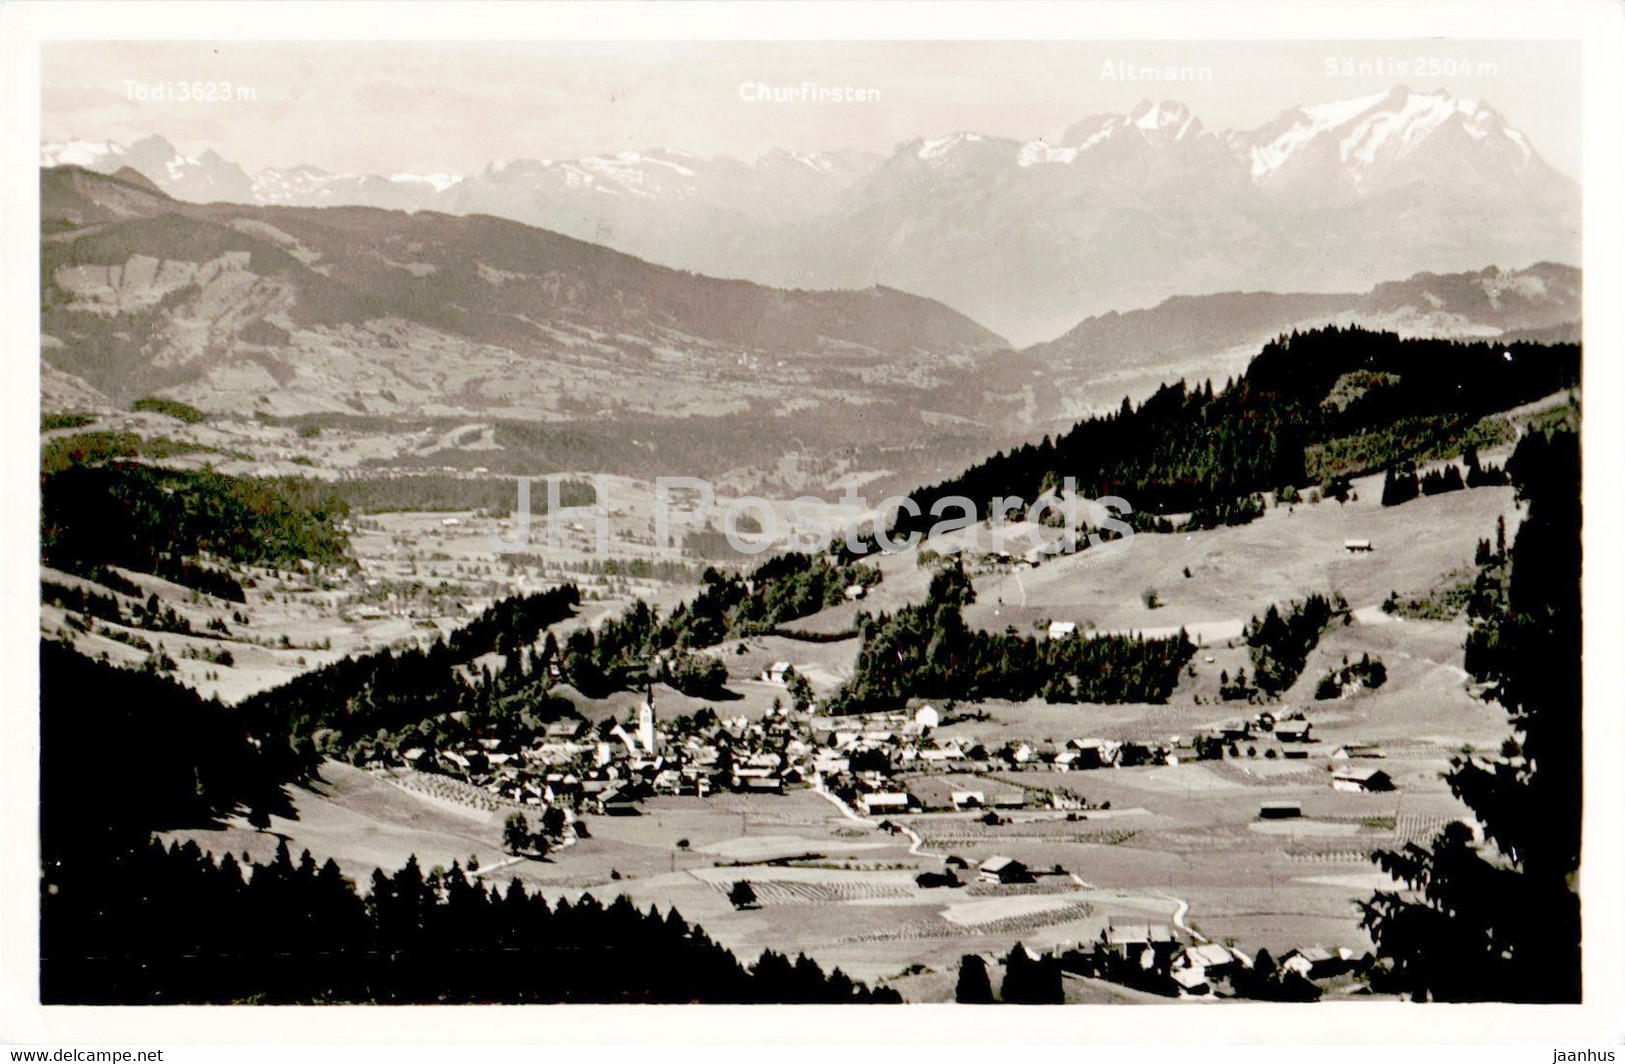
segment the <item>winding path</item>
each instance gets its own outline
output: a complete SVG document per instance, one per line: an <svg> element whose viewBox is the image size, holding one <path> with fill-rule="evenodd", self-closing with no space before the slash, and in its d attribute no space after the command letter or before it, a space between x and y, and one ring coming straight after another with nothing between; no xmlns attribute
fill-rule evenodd
<svg viewBox="0 0 1625 1064"><path fill-rule="evenodd" d="M847 819L875 828L879 828L879 822L871 818L865 817L857 813L838 797L824 788L820 783L814 783L812 790L836 806ZM912 840L908 851L908 855L945 859L946 855L924 850L924 839L910 827L893 821L894 825Z"/></svg>

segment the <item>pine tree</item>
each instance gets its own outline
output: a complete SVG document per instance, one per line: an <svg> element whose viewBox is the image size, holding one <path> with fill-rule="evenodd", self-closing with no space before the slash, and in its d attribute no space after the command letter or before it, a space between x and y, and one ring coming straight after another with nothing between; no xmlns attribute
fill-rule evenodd
<svg viewBox="0 0 1625 1064"><path fill-rule="evenodd" d="M967 954L962 956L956 990L955 1001L960 1004L993 1004L994 999L986 963L979 955Z"/></svg>

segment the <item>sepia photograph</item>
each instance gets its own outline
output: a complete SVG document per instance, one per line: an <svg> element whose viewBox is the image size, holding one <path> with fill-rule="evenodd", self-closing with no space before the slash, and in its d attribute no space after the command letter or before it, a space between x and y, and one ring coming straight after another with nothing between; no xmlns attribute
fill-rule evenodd
<svg viewBox="0 0 1625 1064"><path fill-rule="evenodd" d="M1462 17L1438 32L1179 32L1177 18L1091 23L1095 5L1014 5L1011 27L986 5L908 5L733 7L533 4L512 36L458 4L428 4L421 37L367 14L215 20L162 32L43 32L29 54L34 103L6 132L18 257L6 279L15 413L19 491L15 587L38 630L18 630L9 760L29 773L7 816L5 862L30 895L6 978L66 1018L93 1006L894 1005L839 1013L906 1025L913 1005L1097 1006L1123 1029L1153 1014L1167 1039L1294 1005L1301 1040L1411 1040L1462 1003L1583 1007L1618 1010L1619 792L1619 687L1583 649L1595 623L1618 639L1619 560L1582 556L1582 497L1618 509L1618 453L1591 422L1617 423L1619 266L1618 185L1591 187L1601 158L1617 179L1619 125L1600 126L1583 16L1618 34L1618 6L1575 3L1554 32L1523 37ZM953 1010L950 1021L998 1033L1000 1012ZM1619 535L1617 512L1593 510L1583 527ZM360 1014L386 1041L396 1009Z"/></svg>

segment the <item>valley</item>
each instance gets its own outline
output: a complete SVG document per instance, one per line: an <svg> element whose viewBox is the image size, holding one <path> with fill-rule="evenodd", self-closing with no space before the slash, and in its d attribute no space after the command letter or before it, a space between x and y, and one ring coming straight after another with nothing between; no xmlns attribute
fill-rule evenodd
<svg viewBox="0 0 1625 1064"><path fill-rule="evenodd" d="M1485 101L1397 86L1220 131L1174 100L1088 116L1050 140L922 130L888 152L766 150L749 160L669 148L499 162L465 173L338 174L300 163L249 172L213 150L187 154L165 139L56 141L40 150L41 997L53 1003L1058 1003L1571 1000L1578 996L1580 271L1577 186ZM1448 904L1463 882L1507 911Z"/></svg>

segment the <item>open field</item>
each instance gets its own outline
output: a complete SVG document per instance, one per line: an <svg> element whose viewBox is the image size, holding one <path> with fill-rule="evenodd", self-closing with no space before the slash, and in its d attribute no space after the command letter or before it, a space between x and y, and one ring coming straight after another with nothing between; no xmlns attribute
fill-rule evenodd
<svg viewBox="0 0 1625 1064"><path fill-rule="evenodd" d="M1483 488L1414 500L1399 507L1381 506L1381 476L1355 479L1352 501L1270 507L1262 517L1248 525L1184 534L1138 534L1124 552L1105 559L1090 558L1090 551L1047 559L1038 567L977 580L978 601L966 610L967 623L989 630L1033 631L1038 622L1068 621L1109 631L1136 630L1155 635L1185 626L1207 645L1236 637L1244 621L1274 603L1337 590L1355 607L1379 604L1392 590L1430 588L1444 573L1471 565L1477 540L1493 534L1498 515L1514 528L1518 519L1511 488ZM1342 549L1345 539L1369 539L1376 548L1369 554L1351 554ZM1149 610L1141 598L1146 589L1155 589L1162 605Z"/></svg>

